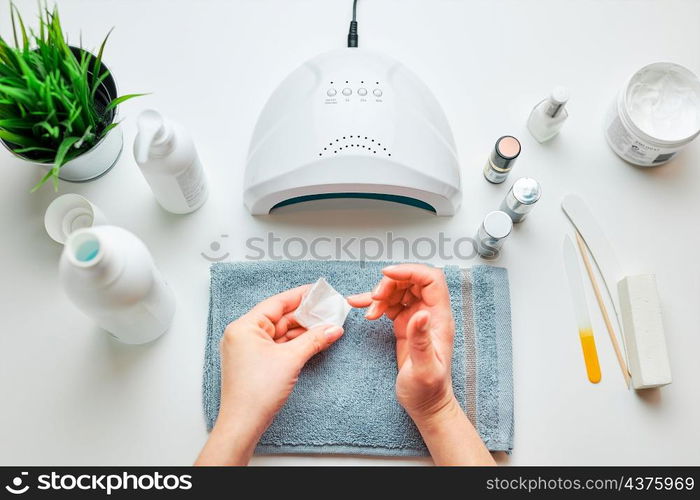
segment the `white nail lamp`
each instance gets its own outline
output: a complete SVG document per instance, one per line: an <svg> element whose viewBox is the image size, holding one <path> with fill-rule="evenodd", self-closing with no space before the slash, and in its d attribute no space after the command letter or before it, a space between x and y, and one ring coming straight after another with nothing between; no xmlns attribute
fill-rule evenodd
<svg viewBox="0 0 700 500"><path fill-rule="evenodd" d="M336 198L364 198L388 200L420 207L440 215L454 215L461 202L460 171L453 137L443 110L426 85L402 65L389 57L359 48L344 48L325 53L310 60L289 75L270 97L259 118L251 142L245 176L244 201L251 214L267 214L274 208L315 199Z"/></svg>

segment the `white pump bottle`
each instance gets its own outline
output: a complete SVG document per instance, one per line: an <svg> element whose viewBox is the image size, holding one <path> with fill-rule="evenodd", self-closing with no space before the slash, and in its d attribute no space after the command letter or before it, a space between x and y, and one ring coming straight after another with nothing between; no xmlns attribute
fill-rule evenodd
<svg viewBox="0 0 700 500"><path fill-rule="evenodd" d="M138 116L138 131L134 145L134 154L136 161L159 203L165 210L177 214L185 214L195 211L203 205L207 198L208 192L205 174L192 139L183 127L178 124L165 119L155 110L145 110Z"/></svg>
<svg viewBox="0 0 700 500"><path fill-rule="evenodd" d="M142 241L130 232L116 226L98 226L76 230L68 237L61 257L59 269L60 280L67 294L76 306L121 342L128 344L143 344L156 339L170 327L175 311L175 301L174 294L155 266L150 253Z"/></svg>

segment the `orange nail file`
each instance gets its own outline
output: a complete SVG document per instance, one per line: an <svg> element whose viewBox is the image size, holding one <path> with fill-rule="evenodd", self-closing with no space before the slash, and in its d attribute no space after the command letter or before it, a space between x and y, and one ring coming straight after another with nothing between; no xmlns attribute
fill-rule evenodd
<svg viewBox="0 0 700 500"><path fill-rule="evenodd" d="M593 332L590 321L589 312L584 289L584 284L581 273L575 248L573 242L569 236L565 236L563 251L565 265L573 300L574 308L576 315L580 340L587 374L589 381L593 383L598 383L601 379L601 372Z"/></svg>

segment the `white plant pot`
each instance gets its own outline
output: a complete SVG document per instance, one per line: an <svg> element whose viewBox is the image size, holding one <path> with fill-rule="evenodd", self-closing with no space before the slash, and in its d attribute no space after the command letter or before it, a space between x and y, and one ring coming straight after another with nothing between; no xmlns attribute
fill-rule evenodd
<svg viewBox="0 0 700 500"><path fill-rule="evenodd" d="M82 182L92 180L97 178L109 171L116 163L122 150L123 144L123 135L120 127L115 127L92 148L86 152L63 165L59 171L59 179L72 182ZM53 165L40 164L48 171Z"/></svg>
<svg viewBox="0 0 700 500"><path fill-rule="evenodd" d="M63 165L59 171L59 178L64 181L75 182L83 182L93 180L107 173L117 162L123 147L123 136L120 127L115 127L93 147L84 153ZM30 167L38 167L48 172L52 168L53 164L34 162L14 153L11 148L6 148L16 157L20 159Z"/></svg>
<svg viewBox="0 0 700 500"><path fill-rule="evenodd" d="M59 171L59 179L71 182L83 182L93 180L105 174L116 164L123 147L123 135L121 129L118 125L113 129L88 151L64 164ZM101 83L99 91L105 95L107 102L117 97L118 92L114 76L103 61L101 68L109 72L108 77ZM46 171L52 170L54 164L37 162L15 153L4 140L2 142L12 154L30 166L37 166ZM118 118L118 107L112 111L111 123L115 123ZM71 47L75 54L82 49Z"/></svg>

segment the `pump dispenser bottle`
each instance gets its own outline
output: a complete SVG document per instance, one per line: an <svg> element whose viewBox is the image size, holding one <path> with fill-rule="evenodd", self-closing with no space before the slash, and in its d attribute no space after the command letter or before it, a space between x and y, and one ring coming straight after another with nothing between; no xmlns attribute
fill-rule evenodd
<svg viewBox="0 0 700 500"><path fill-rule="evenodd" d="M71 233L67 240L60 260L59 273L61 283L68 296L77 307L121 342L128 344L143 344L156 339L170 327L175 310L174 294L157 269L147 248L135 235L121 228L113 226L98 226L78 230Z"/></svg>
<svg viewBox="0 0 700 500"><path fill-rule="evenodd" d="M568 116L568 112L565 106L569 99L569 92L567 88L559 86L554 89L548 98L538 103L532 111L528 120L528 128L533 137L540 143L546 142L558 134Z"/></svg>
<svg viewBox="0 0 700 500"><path fill-rule="evenodd" d="M186 130L178 124L165 119L155 110L145 110L138 116L138 131L134 145L134 154L136 161L159 203L165 210L177 214L185 214L195 211L203 205L207 198L208 192L205 175L193 142Z"/></svg>

